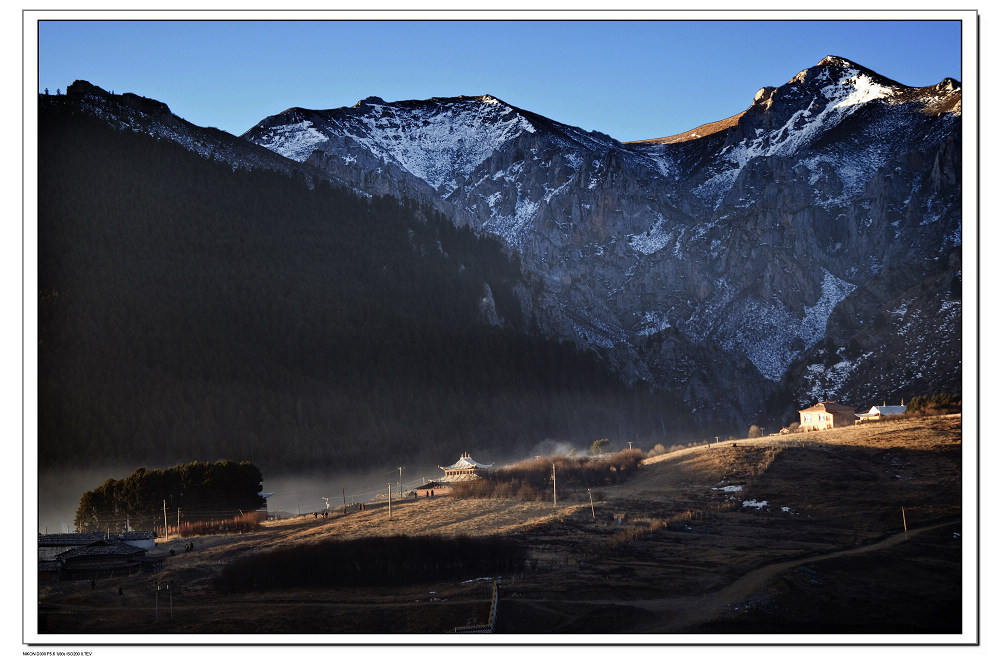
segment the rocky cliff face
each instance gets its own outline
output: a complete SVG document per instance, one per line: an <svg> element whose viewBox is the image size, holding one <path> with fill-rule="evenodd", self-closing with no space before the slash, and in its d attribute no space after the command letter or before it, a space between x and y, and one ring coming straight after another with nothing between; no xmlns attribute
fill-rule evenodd
<svg viewBox="0 0 1000 664"><path fill-rule="evenodd" d="M903 86L842 58L829 57L780 86L762 88L745 112L679 136L622 144L602 134L567 126L486 96L388 103L371 97L350 108L316 111L294 108L262 121L242 138L371 193L427 200L459 223L501 238L523 261L526 282L519 291L527 321L547 333L600 351L629 379L679 390L696 419L710 420L735 405L741 419L753 422L779 384L792 401L810 399L817 388L805 378L802 362L822 348L863 348L877 365L881 344L894 344L891 319L905 293L927 280L960 281L961 223L961 86L952 78L922 89ZM845 377L835 386L863 405L918 386ZM955 320L962 306L949 287L918 313L932 325ZM937 368L943 384L958 385L961 373L952 355ZM936 326L940 347L957 347L961 328Z"/></svg>
<svg viewBox="0 0 1000 664"><path fill-rule="evenodd" d="M543 331L600 351L629 379L680 390L697 420L735 406L746 422L758 417L769 394L780 384L792 391L794 400L808 400L817 389L800 382L803 360L820 347L868 344L877 364L880 343L890 343L887 311L909 290L928 279L960 280L961 220L961 87L954 79L920 89L903 86L842 58L829 57L780 86L762 88L745 112L679 136L625 144L538 116L488 96L390 103L372 97L348 109L321 111L290 110L262 122L243 137L367 191L429 200L459 223L499 237L521 257L526 271L521 303L531 322ZM861 405L909 387L879 381L863 390L846 377L836 385ZM947 299L941 313L920 309L920 318L955 320L961 299ZM953 357L939 369L951 385L961 378ZM943 347L960 341L960 329L946 331Z"/></svg>

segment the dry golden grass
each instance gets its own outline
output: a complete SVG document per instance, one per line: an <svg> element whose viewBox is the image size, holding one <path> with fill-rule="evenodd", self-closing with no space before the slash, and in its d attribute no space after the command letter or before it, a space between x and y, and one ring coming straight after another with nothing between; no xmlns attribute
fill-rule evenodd
<svg viewBox="0 0 1000 664"><path fill-rule="evenodd" d="M684 142L702 138L725 130L736 125L744 113L742 112L719 121L704 124L684 133L662 138L639 141L635 141L632 143L662 143L666 144Z"/></svg>

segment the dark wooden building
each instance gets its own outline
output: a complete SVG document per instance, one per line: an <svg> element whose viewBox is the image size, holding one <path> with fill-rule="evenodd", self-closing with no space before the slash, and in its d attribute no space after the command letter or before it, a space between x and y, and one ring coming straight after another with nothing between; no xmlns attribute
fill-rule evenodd
<svg viewBox="0 0 1000 664"><path fill-rule="evenodd" d="M70 580L81 580L125 576L139 572L142 567L146 553L144 549L119 541L106 541L102 540L58 554L56 559L60 564L60 578Z"/></svg>

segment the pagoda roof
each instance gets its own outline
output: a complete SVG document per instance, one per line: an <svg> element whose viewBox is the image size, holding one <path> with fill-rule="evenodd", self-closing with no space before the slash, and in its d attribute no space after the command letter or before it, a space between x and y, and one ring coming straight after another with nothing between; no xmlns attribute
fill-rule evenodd
<svg viewBox="0 0 1000 664"><path fill-rule="evenodd" d="M447 471L466 470L471 471L477 469L489 469L494 464L482 464L475 461L466 453L464 453L457 462L449 466L438 466L443 470Z"/></svg>

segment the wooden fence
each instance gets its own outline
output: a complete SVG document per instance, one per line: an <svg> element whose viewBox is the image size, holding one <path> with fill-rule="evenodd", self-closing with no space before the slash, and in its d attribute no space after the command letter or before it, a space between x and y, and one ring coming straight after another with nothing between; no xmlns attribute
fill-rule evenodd
<svg viewBox="0 0 1000 664"><path fill-rule="evenodd" d="M499 586L500 578L494 578L492 594L491 607L488 624L456 627L455 633L494 633L497 616L499 593Z"/></svg>

